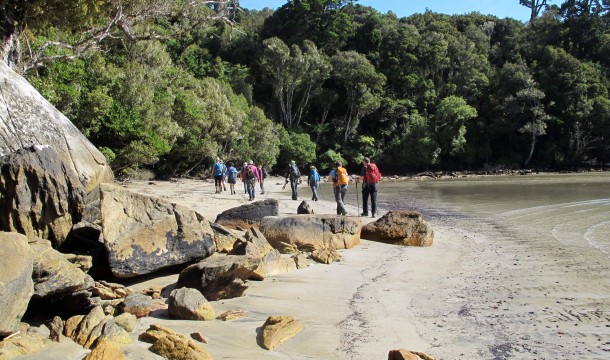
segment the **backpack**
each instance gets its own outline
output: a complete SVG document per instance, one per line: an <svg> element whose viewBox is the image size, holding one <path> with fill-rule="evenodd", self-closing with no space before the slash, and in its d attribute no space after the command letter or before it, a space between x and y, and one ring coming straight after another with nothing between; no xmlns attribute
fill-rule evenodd
<svg viewBox="0 0 610 360"><path fill-rule="evenodd" d="M365 182L370 183L378 183L380 180L382 175L381 174L377 166L373 163L369 163L366 167L366 171L364 177Z"/></svg>
<svg viewBox="0 0 610 360"><path fill-rule="evenodd" d="M223 175L223 164L219 163L215 163L213 168L214 170L214 176L219 176Z"/></svg>
<svg viewBox="0 0 610 360"><path fill-rule="evenodd" d="M310 182L319 182L320 180L320 176L317 170L316 169L312 169L310 172L309 179Z"/></svg>
<svg viewBox="0 0 610 360"><path fill-rule="evenodd" d="M256 178L255 170L252 169L252 166L248 166L247 168L246 175L246 179L251 180L255 180Z"/></svg>
<svg viewBox="0 0 610 360"><path fill-rule="evenodd" d="M341 167L338 167L335 173L335 177L334 181L338 183L340 185L346 185L349 183L349 179L348 174L345 168Z"/></svg>
<svg viewBox="0 0 610 360"><path fill-rule="evenodd" d="M268 177L268 172L266 168L262 168L262 178L265 179Z"/></svg>
<svg viewBox="0 0 610 360"><path fill-rule="evenodd" d="M236 176L237 172L237 170L233 167L229 167L228 171L228 175L227 176L228 180L234 180Z"/></svg>
<svg viewBox="0 0 610 360"><path fill-rule="evenodd" d="M291 165L290 163L290 169L289 167L290 175L293 177L300 177L301 175L299 170L296 164L292 163Z"/></svg>

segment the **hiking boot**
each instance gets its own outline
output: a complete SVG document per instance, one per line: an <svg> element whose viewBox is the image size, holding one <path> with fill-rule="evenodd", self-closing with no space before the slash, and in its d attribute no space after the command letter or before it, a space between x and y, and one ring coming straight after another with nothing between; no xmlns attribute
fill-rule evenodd
<svg viewBox="0 0 610 360"><path fill-rule="evenodd" d="M360 214L362 215L361 216L365 217L368 216L368 213L364 212Z"/></svg>

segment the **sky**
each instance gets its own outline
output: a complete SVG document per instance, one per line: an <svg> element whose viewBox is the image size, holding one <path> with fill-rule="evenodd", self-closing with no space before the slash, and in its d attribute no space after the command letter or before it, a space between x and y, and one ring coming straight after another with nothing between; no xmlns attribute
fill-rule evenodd
<svg viewBox="0 0 610 360"><path fill-rule="evenodd" d="M502 18L509 17L528 22L531 10L519 4L519 0L430 0L426 1L418 0L358 0L357 3L366 6L370 6L383 13L391 11L400 17L408 16L414 13L421 13L428 9L432 11L451 15L456 14L463 14L477 11L485 15L490 14ZM241 0L240 4L243 8L260 10L265 7L276 9L285 4L287 0Z"/></svg>

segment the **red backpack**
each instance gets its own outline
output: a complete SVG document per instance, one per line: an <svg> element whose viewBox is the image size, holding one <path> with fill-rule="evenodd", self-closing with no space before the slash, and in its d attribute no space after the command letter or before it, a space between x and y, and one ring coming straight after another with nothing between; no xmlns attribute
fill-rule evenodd
<svg viewBox="0 0 610 360"><path fill-rule="evenodd" d="M375 183L379 182L382 176L377 166L373 163L369 163L366 167L366 170L364 178L365 182L370 183Z"/></svg>

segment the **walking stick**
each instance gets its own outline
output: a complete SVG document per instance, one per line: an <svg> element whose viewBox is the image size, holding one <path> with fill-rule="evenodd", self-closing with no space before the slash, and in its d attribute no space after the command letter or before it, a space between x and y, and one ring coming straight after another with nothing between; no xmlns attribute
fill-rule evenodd
<svg viewBox="0 0 610 360"><path fill-rule="evenodd" d="M357 216L361 215L360 214L359 201L358 186L358 182L356 179L356 189L357 203L357 207L358 209Z"/></svg>

